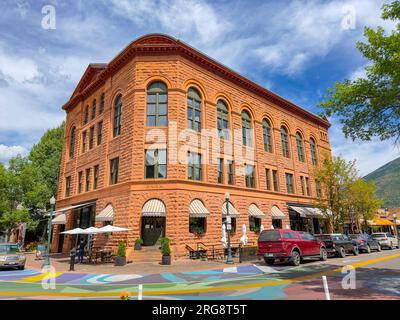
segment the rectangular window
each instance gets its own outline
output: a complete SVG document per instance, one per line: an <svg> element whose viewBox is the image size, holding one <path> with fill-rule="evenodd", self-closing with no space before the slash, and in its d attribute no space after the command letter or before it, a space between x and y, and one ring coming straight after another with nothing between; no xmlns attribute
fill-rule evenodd
<svg viewBox="0 0 400 320"><path fill-rule="evenodd" d="M300 176L300 180L301 188L302 195L305 195L305 191L304 178L303 176Z"/></svg>
<svg viewBox="0 0 400 320"><path fill-rule="evenodd" d="M256 188L255 187L255 167L252 165L245 165L245 173L246 187Z"/></svg>
<svg viewBox="0 0 400 320"><path fill-rule="evenodd" d="M277 170L272 170L273 183L274 187L274 191L279 191L279 186L278 175Z"/></svg>
<svg viewBox="0 0 400 320"><path fill-rule="evenodd" d="M271 177L270 172L271 170L267 168L266 171L266 186L267 190L271 190Z"/></svg>
<svg viewBox="0 0 400 320"><path fill-rule="evenodd" d="M307 177L305 178L306 184L306 188L307 196L310 196L310 187L309 178Z"/></svg>
<svg viewBox="0 0 400 320"><path fill-rule="evenodd" d="M97 189L98 185L98 181L99 169L99 165L96 165L95 167L94 165L93 181L93 188L94 190Z"/></svg>
<svg viewBox="0 0 400 320"><path fill-rule="evenodd" d="M272 225L274 228L275 229L282 229L282 220L280 219L272 219Z"/></svg>
<svg viewBox="0 0 400 320"><path fill-rule="evenodd" d="M218 161L217 169L218 171L218 183L219 183L223 184L224 182L223 169L224 162L222 158L219 158Z"/></svg>
<svg viewBox="0 0 400 320"><path fill-rule="evenodd" d="M201 158L201 154L193 153L189 152L188 155L188 179L193 180L201 181L202 179L202 169Z"/></svg>
<svg viewBox="0 0 400 320"><path fill-rule="evenodd" d="M110 161L110 177L109 184L112 185L117 184L118 182L118 176L119 162L119 158L115 158L111 160Z"/></svg>
<svg viewBox="0 0 400 320"><path fill-rule="evenodd" d="M89 168L87 169L86 170L86 174L85 189L86 192L90 190L90 168Z"/></svg>
<svg viewBox="0 0 400 320"><path fill-rule="evenodd" d="M71 192L71 177L69 176L67 177L66 178L66 183L65 196L68 197L70 196Z"/></svg>
<svg viewBox="0 0 400 320"><path fill-rule="evenodd" d="M104 109L104 100L105 96L104 98L104 92L101 96L100 101L100 105L99 112L100 114L103 113Z"/></svg>
<svg viewBox="0 0 400 320"><path fill-rule="evenodd" d="M315 182L316 186L316 191L317 197L321 197L322 193L321 192L321 187L320 182L316 180Z"/></svg>
<svg viewBox="0 0 400 320"><path fill-rule="evenodd" d="M233 160L228 160L227 163L227 170L228 184L233 185L234 183L234 164Z"/></svg>
<svg viewBox="0 0 400 320"><path fill-rule="evenodd" d="M96 114L96 103L94 100L92 107L91 116L91 120L93 120L95 118Z"/></svg>
<svg viewBox="0 0 400 320"><path fill-rule="evenodd" d="M167 178L167 157L165 149L155 149L151 150L145 150L145 178L153 179L156 178Z"/></svg>
<svg viewBox="0 0 400 320"><path fill-rule="evenodd" d="M86 150L86 136L87 134L85 130L82 134L82 152L83 154Z"/></svg>
<svg viewBox="0 0 400 320"><path fill-rule="evenodd" d="M100 145L102 142L102 131L103 123L102 121L98 123L97 128L97 145Z"/></svg>
<svg viewBox="0 0 400 320"><path fill-rule="evenodd" d="M94 127L91 127L89 133L89 149L90 151L93 147L94 143Z"/></svg>
<svg viewBox="0 0 400 320"><path fill-rule="evenodd" d="M293 176L292 174L286 173L285 172L286 181L286 185L287 193L291 193L292 194L294 193Z"/></svg>
<svg viewBox="0 0 400 320"><path fill-rule="evenodd" d="M261 222L261 220L262 219L251 216L250 218L249 216L249 227L250 231L256 232L256 233L260 232Z"/></svg>
<svg viewBox="0 0 400 320"><path fill-rule="evenodd" d="M78 174L78 193L81 193L82 191L82 179L83 173L81 170Z"/></svg>

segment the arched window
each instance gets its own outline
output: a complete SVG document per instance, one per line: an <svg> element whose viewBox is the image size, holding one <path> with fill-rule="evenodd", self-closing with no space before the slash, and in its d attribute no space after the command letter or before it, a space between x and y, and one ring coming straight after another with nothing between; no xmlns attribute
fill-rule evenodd
<svg viewBox="0 0 400 320"><path fill-rule="evenodd" d="M202 101L201 97L199 93L196 89L192 88L191 87L188 91L187 98L187 122L188 128L196 131L199 132L201 131L201 111Z"/></svg>
<svg viewBox="0 0 400 320"><path fill-rule="evenodd" d="M317 165L317 158L316 147L315 140L312 138L310 138L310 150L312 163L313 165Z"/></svg>
<svg viewBox="0 0 400 320"><path fill-rule="evenodd" d="M217 105L217 125L219 136L219 137L224 139L227 140L229 139L229 113L228 108L226 104L223 100L218 100Z"/></svg>
<svg viewBox="0 0 400 320"><path fill-rule="evenodd" d="M270 123L268 120L264 119L262 123L263 127L263 131L264 149L266 151L272 153L272 144L271 127Z"/></svg>
<svg viewBox="0 0 400 320"><path fill-rule="evenodd" d="M74 126L71 130L70 138L69 149L69 159L72 159L74 155L75 144L76 136L75 128Z"/></svg>
<svg viewBox="0 0 400 320"><path fill-rule="evenodd" d="M243 145L251 147L252 145L252 130L251 117L248 111L244 110L242 112L242 139Z"/></svg>
<svg viewBox="0 0 400 320"><path fill-rule="evenodd" d="M168 97L167 86L162 82L153 82L147 89L147 126L167 126L168 102Z"/></svg>
<svg viewBox="0 0 400 320"><path fill-rule="evenodd" d="M87 105L85 109L84 116L84 125L88 123L89 117L89 106Z"/></svg>
<svg viewBox="0 0 400 320"><path fill-rule="evenodd" d="M290 158L289 142L288 139L288 133L287 129L283 126L281 128L281 134L282 152L284 157Z"/></svg>
<svg viewBox="0 0 400 320"><path fill-rule="evenodd" d="M296 142L297 148L298 158L300 162L304 162L303 142L303 140L301 135L298 131L296 134Z"/></svg>
<svg viewBox="0 0 400 320"><path fill-rule="evenodd" d="M114 103L114 110L113 129L113 137L119 136L121 132L122 108L122 94L118 95Z"/></svg>

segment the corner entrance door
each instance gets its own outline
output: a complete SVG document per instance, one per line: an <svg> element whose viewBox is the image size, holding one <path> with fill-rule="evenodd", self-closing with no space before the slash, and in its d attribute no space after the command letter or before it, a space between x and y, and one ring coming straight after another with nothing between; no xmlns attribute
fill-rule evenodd
<svg viewBox="0 0 400 320"><path fill-rule="evenodd" d="M65 231L65 225L61 225L60 227L59 234L58 251L58 253L62 253L63 246L64 240L64 234L62 234L60 233Z"/></svg>
<svg viewBox="0 0 400 320"><path fill-rule="evenodd" d="M142 217L141 235L143 242L143 246L152 246L156 244L160 239L160 238L165 236L165 217Z"/></svg>

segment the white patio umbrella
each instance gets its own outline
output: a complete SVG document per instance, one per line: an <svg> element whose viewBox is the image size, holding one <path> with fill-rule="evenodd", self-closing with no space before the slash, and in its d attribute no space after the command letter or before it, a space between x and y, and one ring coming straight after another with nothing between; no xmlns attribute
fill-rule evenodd
<svg viewBox="0 0 400 320"><path fill-rule="evenodd" d="M99 233L101 233L105 231L100 231L100 229L95 227L91 227L84 229L81 234L90 234L88 235Z"/></svg>
<svg viewBox="0 0 400 320"><path fill-rule="evenodd" d="M226 231L226 227L224 223L222 226L222 235L221 242L224 248L227 248L227 244Z"/></svg>
<svg viewBox="0 0 400 320"><path fill-rule="evenodd" d="M109 225L105 226L98 229L102 232L119 232L128 231L131 229L127 228L121 227Z"/></svg>
<svg viewBox="0 0 400 320"><path fill-rule="evenodd" d="M242 232L243 234L241 238L240 239L240 240L243 245L247 245L248 241L247 231L246 226L244 223L242 226Z"/></svg>
<svg viewBox="0 0 400 320"><path fill-rule="evenodd" d="M61 234L66 234L73 235L82 234L82 233L84 230L80 228L74 228L76 229L72 229L67 231L61 232Z"/></svg>

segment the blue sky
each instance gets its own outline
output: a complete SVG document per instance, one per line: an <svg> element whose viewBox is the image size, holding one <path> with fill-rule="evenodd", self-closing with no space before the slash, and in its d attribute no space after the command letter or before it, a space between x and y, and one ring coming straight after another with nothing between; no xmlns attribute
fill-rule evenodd
<svg viewBox="0 0 400 320"><path fill-rule="evenodd" d="M363 26L394 28L393 24L380 20L380 8L385 1L376 0L292 1L247 1L223 0L217 1L195 0L117 0L77 1L3 0L0 5L0 161L7 163L9 158L19 153L25 154L47 129L57 126L66 116L61 107L68 99L88 64L94 62L108 62L129 43L143 34L157 32L169 34L186 42L254 81L314 113L321 111L318 105L327 89L337 81L363 76L363 68L367 63L355 47L355 42L363 39ZM330 136L333 152L349 160L356 159L361 174L367 174L387 162L400 156L399 148L393 146L393 141L376 141L366 142L346 140L337 119L331 118ZM54 5L56 16L56 30L42 29L42 8L46 5Z"/></svg>

